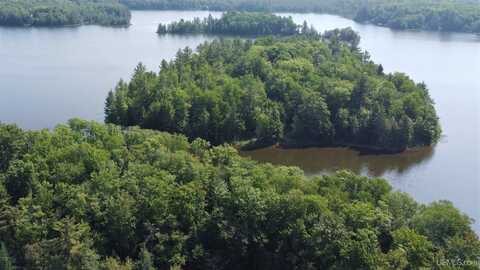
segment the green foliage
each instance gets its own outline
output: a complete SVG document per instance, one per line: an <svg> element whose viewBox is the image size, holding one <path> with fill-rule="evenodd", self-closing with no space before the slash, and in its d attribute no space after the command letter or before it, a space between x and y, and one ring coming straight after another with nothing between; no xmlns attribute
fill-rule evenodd
<svg viewBox="0 0 480 270"><path fill-rule="evenodd" d="M471 221L449 203L439 202L426 206L417 204L405 194L394 192L386 180L366 178L346 171L309 179L298 168L278 167L241 158L234 148L225 145L213 147L206 141L199 138L188 144L187 137L136 128L123 129L117 126L74 119L49 131L23 131L10 125L0 125L1 138L17 138L0 140L0 149L11 149L0 173L0 239L4 244L0 249L0 269L96 269L109 270L166 269L282 269L434 269L436 260L477 260L480 247L480 241L471 228ZM29 183L28 193L6 187L16 181ZM268 110L274 110L276 105L270 104Z"/></svg>
<svg viewBox="0 0 480 270"><path fill-rule="evenodd" d="M14 270L13 262L9 255L5 245L3 242L0 242L0 270Z"/></svg>
<svg viewBox="0 0 480 270"><path fill-rule="evenodd" d="M300 0L298 1L284 0L209 0L195 1L197 0L182 0L178 1L164 0L120 0L120 2L134 9L151 9L192 10L241 11L282 12L305 12L328 13L338 13L347 16L353 16L362 3L361 1L347 0Z"/></svg>
<svg viewBox="0 0 480 270"><path fill-rule="evenodd" d="M298 108L298 112L295 114L292 125L292 134L291 136L293 140L297 140L308 143L308 141L312 141L314 145L329 145L333 138L333 129L330 120L330 113L324 99L318 94L316 93L305 97L305 99Z"/></svg>
<svg viewBox="0 0 480 270"><path fill-rule="evenodd" d="M259 144L274 144L279 141L284 136L283 132L284 128L283 123L281 117L281 109L278 103L272 102L266 102L264 107L262 111L257 114L255 120L256 124L255 133L257 140Z"/></svg>
<svg viewBox="0 0 480 270"><path fill-rule="evenodd" d="M452 31L480 33L480 5L478 0L372 0L365 1L359 0L240 0L204 0L200 1L192 0L120 0L120 2L134 9L162 9L185 10L210 10L225 11L229 10L242 11L285 12L310 12L336 14L350 18L360 22L366 22L398 29L415 29L441 31Z"/></svg>
<svg viewBox="0 0 480 270"><path fill-rule="evenodd" d="M238 40L218 40L200 45L195 53L188 48L178 52L176 59L168 63L163 60L159 74L148 72L140 63L129 83L120 81L114 91L108 94L105 107L106 122L127 126L136 125L147 128L185 134L191 140L199 137L216 144L245 140L255 141L259 145L282 143L290 146L319 145L339 145L356 146L391 152L401 151L409 147L435 144L440 135L440 127L432 101L424 84L416 84L404 74L385 74L358 49L359 37L355 32L348 28L329 31L323 34L304 34L286 38L261 37L254 42Z"/></svg>
<svg viewBox="0 0 480 270"><path fill-rule="evenodd" d="M150 252L144 248L144 249L141 250L140 254L140 258L139 262L138 267L139 270L154 270L152 258L152 256Z"/></svg>
<svg viewBox="0 0 480 270"><path fill-rule="evenodd" d="M470 218L458 211L450 202L444 201L440 201L422 209L414 218L412 221L416 230L424 235L428 236L436 245L446 245L448 240L456 236L462 236L469 232L469 227L472 222ZM446 222L437 222L440 220L444 221Z"/></svg>
<svg viewBox="0 0 480 270"><path fill-rule="evenodd" d="M99 269L98 256L91 246L93 242L90 233L90 228L88 224L76 222L73 218L65 218L53 222L50 228L52 230L53 238L43 239L38 242L25 245L25 257L27 268L32 269L53 269L51 270L68 269Z"/></svg>
<svg viewBox="0 0 480 270"><path fill-rule="evenodd" d="M29 0L2 0L0 3L0 25L13 26L58 26L88 24L113 25L128 25L130 20L130 13L128 9L114 0L37 0L33 1Z"/></svg>
<svg viewBox="0 0 480 270"><path fill-rule="evenodd" d="M435 1L429 0L414 1L410 0L393 1L375 0L366 5L362 6L354 18L358 21L363 22L370 22L377 25L382 25L397 29L417 29L439 31L452 31L480 33L480 3L475 0L439 0Z"/></svg>
<svg viewBox="0 0 480 270"><path fill-rule="evenodd" d="M413 230L404 227L400 229L393 232L393 249L397 249L401 250L405 252L408 259L408 266L405 268L414 269L420 269L423 267L427 267L435 262L432 256L434 246L425 236L419 235Z"/></svg>
<svg viewBox="0 0 480 270"><path fill-rule="evenodd" d="M174 34L197 33L219 34L240 35L291 35L299 33L299 26L294 23L291 17L281 17L273 14L265 13L230 12L225 12L220 19L214 19L211 15L203 20L196 18L194 20L190 21L181 20L177 22L173 22L167 25L160 24L158 27L157 33L162 34L169 33Z"/></svg>
<svg viewBox="0 0 480 270"><path fill-rule="evenodd" d="M112 257L107 257L109 258L106 258L105 262L101 269L106 270L135 270L135 268L133 262L129 259L124 262L122 262L117 259Z"/></svg>
<svg viewBox="0 0 480 270"><path fill-rule="evenodd" d="M7 191L14 200L16 200L27 195L31 190L32 186L35 176L34 165L30 162L24 162L21 160L15 160L10 164L9 168L5 174L5 186Z"/></svg>
<svg viewBox="0 0 480 270"><path fill-rule="evenodd" d="M440 31L451 31L480 33L480 6L477 0L403 0L399 1L381 0L360 1L356 0L300 0L296 1L286 0L241 0L237 1L225 0L179 0L175 1L169 0L44 0L30 1L26 0L2 0L0 4L0 25L15 26L31 25L36 26L54 26L88 24L115 25L128 25L130 20L130 13L126 7L137 9L242 11L271 12L308 12L336 14L348 17L360 22L366 22L398 29L416 29ZM198 33L260 34L271 33L282 34L296 30L296 25L286 19L274 19L272 15L250 15L250 20L247 16L238 14L229 17L236 20L217 20L210 18L204 21L197 19L191 22L183 21L171 24L168 28L164 25L159 26L159 32L186 33ZM264 18L264 23L255 26L248 23L253 16ZM232 33L232 26L227 31L224 26L233 24L236 31ZM230 15L237 13L232 11Z"/></svg>
<svg viewBox="0 0 480 270"><path fill-rule="evenodd" d="M10 162L15 159L20 155L21 155L25 145L24 146L25 141L23 137L24 135L21 129L13 125L4 125L0 132L0 172L5 172L9 167Z"/></svg>

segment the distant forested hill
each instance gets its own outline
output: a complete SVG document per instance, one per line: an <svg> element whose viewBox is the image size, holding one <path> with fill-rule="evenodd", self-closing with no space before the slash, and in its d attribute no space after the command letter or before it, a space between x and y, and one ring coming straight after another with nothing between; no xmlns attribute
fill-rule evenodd
<svg viewBox="0 0 480 270"><path fill-rule="evenodd" d="M59 26L89 24L110 25L127 25L130 21L130 12L128 8L114 0L14 0L2 0L0 3L0 25L7 26Z"/></svg>
<svg viewBox="0 0 480 270"><path fill-rule="evenodd" d="M357 0L231 0L119 0L132 9L170 9L193 10L199 9L206 10L268 11L275 12L311 12L336 14L350 18L360 22L368 22L378 25L382 25L398 29L412 29L442 31L473 32L480 33L480 1L474 0Z"/></svg>
<svg viewBox="0 0 480 270"><path fill-rule="evenodd" d="M398 1L388 0L250 0L81 0L1 0L0 5L0 25L17 26L56 26L85 24L122 25L129 24L130 14L125 5L132 9L176 9L180 10L259 11L282 12L311 12L336 14L353 19L359 22L366 22L398 29L410 29L467 32L480 33L480 2L476 0L402 0Z"/></svg>
<svg viewBox="0 0 480 270"><path fill-rule="evenodd" d="M177 0L120 0L120 2L133 9L160 9L199 10L197 9L205 10L228 11L226 10L243 11L278 11L331 13L340 14L351 17L354 16L361 5L363 0L279 0Z"/></svg>
<svg viewBox="0 0 480 270"><path fill-rule="evenodd" d="M448 0L399 0L394 1L374 0L367 5L363 5L357 12L354 19L360 22L369 22L378 25L382 25L397 29L416 29L442 31L447 31L470 32L480 33L480 1L464 1L460 0L456 1Z"/></svg>

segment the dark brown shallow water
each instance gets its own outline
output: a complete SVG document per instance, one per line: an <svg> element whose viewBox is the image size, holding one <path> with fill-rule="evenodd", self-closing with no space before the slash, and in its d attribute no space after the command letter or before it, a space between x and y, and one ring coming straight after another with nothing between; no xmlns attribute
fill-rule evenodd
<svg viewBox="0 0 480 270"><path fill-rule="evenodd" d="M322 174L335 172L337 170L347 169L359 174L365 174L374 177L380 177L389 172L394 172L398 174L402 174L407 172L411 169L422 164L430 159L434 153L434 147L426 147L409 150L399 154L391 155L367 155L361 154L357 151L347 148L322 148L284 149L276 147L269 147L250 151L240 151L241 155L247 157L263 162L268 162L273 164L295 166L302 168L307 176L313 176Z"/></svg>

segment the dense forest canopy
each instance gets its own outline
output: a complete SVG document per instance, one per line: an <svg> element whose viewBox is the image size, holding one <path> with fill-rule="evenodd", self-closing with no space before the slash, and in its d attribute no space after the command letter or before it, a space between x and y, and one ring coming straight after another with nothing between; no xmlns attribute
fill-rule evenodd
<svg viewBox="0 0 480 270"><path fill-rule="evenodd" d="M128 25L130 21L130 12L127 7L118 3L119 2L115 0L24 0L0 0L0 25L11 26L58 26L88 24L113 25Z"/></svg>
<svg viewBox="0 0 480 270"><path fill-rule="evenodd" d="M216 19L210 15L202 20L199 18L195 18L191 21L182 20L168 24L159 24L157 33L162 34L168 33L173 34L198 33L217 34L240 35L293 35L299 33L300 25L295 24L291 17L283 17L268 13L246 12L234 12L230 11L222 14L221 18Z"/></svg>
<svg viewBox="0 0 480 270"><path fill-rule="evenodd" d="M199 46L196 53L187 48L178 52L176 58L170 62L162 61L160 73L148 72L141 63L136 69L130 82L120 81L114 90L109 93L106 102L106 122L127 126L137 125L147 128L184 134L191 139L199 137L216 144L249 140L256 146L280 143L289 146L327 146L336 145L359 146L378 150L396 152L409 147L435 144L440 135L439 121L425 84L415 83L403 73L384 74L382 66L372 63L368 54L358 50L359 36L351 29L333 30L320 35L304 24L301 35L283 38L265 37L253 42L249 40L216 40Z"/></svg>
<svg viewBox="0 0 480 270"><path fill-rule="evenodd" d="M454 31L480 33L480 1L472 0L473 1L451 0L423 0L419 1L407 0L383 1L376 0L360 8L354 18L358 22L369 22L378 25L382 25L397 29L418 29L440 31Z"/></svg>
<svg viewBox="0 0 480 270"><path fill-rule="evenodd" d="M294 12L308 12L336 14L350 18L360 22L367 22L399 29L417 29L441 31L475 32L480 34L480 1L476 0L119 0L124 4L135 9L179 9L190 10L195 9L227 11L225 10L244 11Z"/></svg>
<svg viewBox="0 0 480 270"><path fill-rule="evenodd" d="M23 269L154 270L183 269L262 270L317 269L442 269L445 262L465 261L476 262L480 253L480 241L471 228L472 221L448 202L442 201L426 205L418 204L406 194L395 192L384 179L370 179L347 172L307 179L297 167L276 167L242 158L229 146L212 147L207 141L197 139L189 143L186 137L136 128L123 128L75 119L50 131L23 131L13 125L0 125L0 266L2 270ZM475 263L461 269L477 269Z"/></svg>
<svg viewBox="0 0 480 270"><path fill-rule="evenodd" d="M120 2L133 9L156 9L197 10L236 11L278 11L332 13L342 14L346 16L353 16L356 10L360 7L364 0L279 0L120 0Z"/></svg>

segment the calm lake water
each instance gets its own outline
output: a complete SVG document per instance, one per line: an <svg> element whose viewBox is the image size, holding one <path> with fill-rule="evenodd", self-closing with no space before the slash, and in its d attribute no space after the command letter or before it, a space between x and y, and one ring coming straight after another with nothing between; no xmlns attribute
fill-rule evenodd
<svg viewBox="0 0 480 270"><path fill-rule="evenodd" d="M386 72L399 71L407 73L416 81L423 81L428 85L440 117L444 136L439 144L432 148L423 148L396 155L361 155L349 149L313 148L298 150L286 150L267 148L242 154L258 160L279 164L300 166L310 176L323 174L344 168L370 176L385 177L396 188L410 194L419 201L427 203L436 200L447 199L476 220L480 220L480 36L461 34L397 31L370 25L363 25L336 16L312 14L290 14L298 24L306 20L320 31L349 26L360 33L362 38L361 47L369 51L374 61L382 63ZM128 79L137 63L141 61L150 69L157 70L162 59L171 59L179 49L188 46L193 48L212 37L202 36L159 36L154 33L159 22L166 23L183 18L206 17L210 12L143 11L133 12L132 25L127 28L112 28L96 26L84 26L76 28L0 28L0 121L15 124L28 129L50 128L73 117L102 121L104 100L107 93L120 78ZM478 221L474 228L480 233L480 226ZM216 17L221 13L211 13Z"/></svg>

